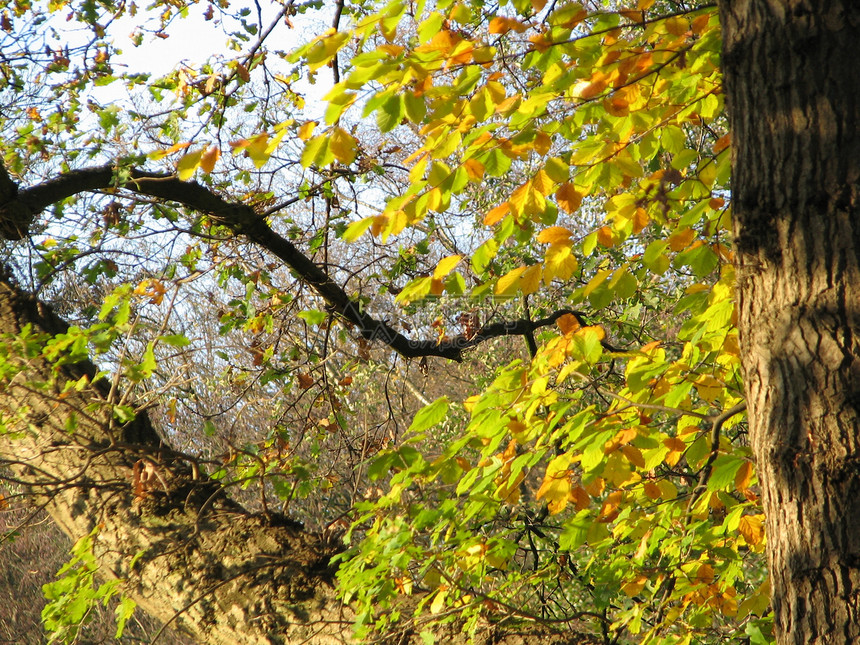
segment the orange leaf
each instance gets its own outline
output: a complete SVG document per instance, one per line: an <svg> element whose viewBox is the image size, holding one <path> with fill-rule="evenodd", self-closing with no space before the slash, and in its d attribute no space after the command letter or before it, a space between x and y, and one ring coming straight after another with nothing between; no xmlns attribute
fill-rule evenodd
<svg viewBox="0 0 860 645"><path fill-rule="evenodd" d="M552 141L551 136L543 132L538 132L533 145L536 152L541 155L546 155L550 149Z"/></svg>
<svg viewBox="0 0 860 645"><path fill-rule="evenodd" d="M637 234L642 231L649 222L650 217L647 211L643 208L639 207L636 210L633 217L633 232Z"/></svg>
<svg viewBox="0 0 860 645"><path fill-rule="evenodd" d="M743 492L748 488L753 474L753 466L751 462L745 461L738 470L735 477L735 486L737 490Z"/></svg>
<svg viewBox="0 0 860 645"><path fill-rule="evenodd" d="M583 487L577 486L570 490L570 502L574 503L577 511L587 508L590 504L590 497Z"/></svg>
<svg viewBox="0 0 860 645"><path fill-rule="evenodd" d="M200 168L207 173L211 173L216 163L220 156L220 149L215 146L210 146L202 155L200 161Z"/></svg>
<svg viewBox="0 0 860 645"><path fill-rule="evenodd" d="M507 33L512 30L522 34L526 30L526 26L515 19L502 16L497 16L491 20L489 27L489 33L502 35Z"/></svg>
<svg viewBox="0 0 860 645"><path fill-rule="evenodd" d="M616 518L618 514L618 507L622 500L622 491L614 491L608 495L604 502L597 519L598 522L606 523L610 522Z"/></svg>
<svg viewBox="0 0 860 645"><path fill-rule="evenodd" d="M486 215L483 221L484 225L491 226L502 220L510 211L510 206L509 202L506 202L490 210Z"/></svg>
<svg viewBox="0 0 860 645"><path fill-rule="evenodd" d="M624 445L620 448L623 455L624 455L628 462L639 468L644 468L646 463L641 451L637 447L630 445Z"/></svg>
<svg viewBox="0 0 860 645"><path fill-rule="evenodd" d="M597 239L600 244L605 247L609 248L613 246L614 242L613 238L613 234L611 228L607 226L602 226L597 232Z"/></svg>
<svg viewBox="0 0 860 645"><path fill-rule="evenodd" d="M654 481L649 481L645 483L643 488L645 495L654 500L660 499L662 492L660 488Z"/></svg>
<svg viewBox="0 0 860 645"><path fill-rule="evenodd" d="M762 543L764 539L764 527L762 515L744 515L740 520L738 527L739 531L743 536L747 543L754 546Z"/></svg>
<svg viewBox="0 0 860 645"><path fill-rule="evenodd" d="M557 325L564 335L571 334L578 330L581 326L576 316L567 312L556 320Z"/></svg>
<svg viewBox="0 0 860 645"><path fill-rule="evenodd" d="M541 231L538 235L537 240L539 243L552 244L557 244L568 243L572 233L569 229L561 226L552 226Z"/></svg>
<svg viewBox="0 0 860 645"><path fill-rule="evenodd" d="M696 234L695 230L689 228L673 233L669 238L669 247L674 251L679 252L686 248L693 240Z"/></svg>
<svg viewBox="0 0 860 645"><path fill-rule="evenodd" d="M626 583L621 586L621 589L624 594L631 598L638 595L644 588L648 580L647 576L641 575L634 580Z"/></svg>
<svg viewBox="0 0 860 645"><path fill-rule="evenodd" d="M463 164L466 171L467 175L471 181L476 182L480 181L484 177L485 167L480 161L473 159L467 159Z"/></svg>
<svg viewBox="0 0 860 645"><path fill-rule="evenodd" d="M713 145L713 150L714 154L718 154L725 149L731 144L731 134L729 133L719 138Z"/></svg>
<svg viewBox="0 0 860 645"><path fill-rule="evenodd" d="M698 582L706 584L710 584L714 582L715 576L714 568L710 565L705 563L699 566L696 576Z"/></svg>
<svg viewBox="0 0 860 645"><path fill-rule="evenodd" d="M297 377L299 386L303 389L307 389L314 385L314 381L313 377L306 373L299 373Z"/></svg>
<svg viewBox="0 0 860 645"><path fill-rule="evenodd" d="M605 480L599 476L584 486L589 495L593 497L597 497L602 494L605 488Z"/></svg>
<svg viewBox="0 0 860 645"><path fill-rule="evenodd" d="M556 200L561 209L568 213L572 213L579 208L584 195L575 188L574 184L570 183L566 183L561 185L555 194Z"/></svg>

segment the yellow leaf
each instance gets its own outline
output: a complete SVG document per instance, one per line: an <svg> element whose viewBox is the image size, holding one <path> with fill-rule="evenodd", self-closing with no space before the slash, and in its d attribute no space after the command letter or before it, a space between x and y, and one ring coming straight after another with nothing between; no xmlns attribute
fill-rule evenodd
<svg viewBox="0 0 860 645"><path fill-rule="evenodd" d="M523 266L512 270L500 278L497 283L495 289L495 294L506 296L512 295L516 291L519 284L519 277L523 274L527 267Z"/></svg>
<svg viewBox="0 0 860 645"><path fill-rule="evenodd" d="M667 31L674 36L683 36L689 29L689 23L686 18L679 16L672 16L674 17L667 18L664 23Z"/></svg>
<svg viewBox="0 0 860 645"><path fill-rule="evenodd" d="M741 533L748 544L753 546L761 544L764 539L764 530L763 515L746 515L741 517L738 527L740 533Z"/></svg>
<svg viewBox="0 0 860 645"><path fill-rule="evenodd" d="M441 189L438 186L426 192L427 198L427 208L433 211L440 212L444 209L443 206L444 202Z"/></svg>
<svg viewBox="0 0 860 645"><path fill-rule="evenodd" d="M706 563L704 563L699 566L696 574L696 578L698 582L705 584L712 584L715 578L715 573L713 567Z"/></svg>
<svg viewBox="0 0 860 645"><path fill-rule="evenodd" d="M329 143L330 149L336 159L342 163L347 165L351 163L355 160L357 152L357 143L356 139L342 128L336 127L332 132Z"/></svg>
<svg viewBox="0 0 860 645"><path fill-rule="evenodd" d="M537 499L546 499L550 514L556 514L562 511L569 501L571 488L570 475L568 468L572 457L566 453L556 457L550 461L543 481L537 493Z"/></svg>
<svg viewBox="0 0 860 645"><path fill-rule="evenodd" d="M628 462L639 468L645 468L646 463L641 452L637 447L630 445L624 445L620 448L623 455L624 455Z"/></svg>
<svg viewBox="0 0 860 645"><path fill-rule="evenodd" d="M569 178L569 165L562 159L558 157L554 157L547 160L544 170L552 180L560 184L567 182Z"/></svg>
<svg viewBox="0 0 860 645"><path fill-rule="evenodd" d="M215 146L210 146L202 155L200 161L200 168L207 173L211 173L216 163L220 156L220 149Z"/></svg>
<svg viewBox="0 0 860 645"><path fill-rule="evenodd" d="M368 216L349 225L343 234L342 238L347 242L352 242L359 238L373 223L375 218L374 216Z"/></svg>
<svg viewBox="0 0 860 645"><path fill-rule="evenodd" d="M245 149L246 154L253 162L256 168L261 168L268 160L271 153L268 148L269 138L268 133L261 133L251 139Z"/></svg>
<svg viewBox="0 0 860 645"><path fill-rule="evenodd" d="M516 215L531 215L539 213L543 211L545 207L545 201L544 197L540 192L536 190L532 182L528 181L519 187L511 194L510 201L512 212Z"/></svg>
<svg viewBox="0 0 860 645"><path fill-rule="evenodd" d="M318 122L314 121L308 121L301 126L298 131L298 136L302 141L306 141L310 139L315 128Z"/></svg>
<svg viewBox="0 0 860 645"><path fill-rule="evenodd" d="M533 188L543 195L548 195L554 186L554 182L552 180L543 169L539 170L531 181Z"/></svg>
<svg viewBox="0 0 860 645"><path fill-rule="evenodd" d="M525 296L536 292L539 287L542 274L542 269L541 265L537 264L529 267L525 270L520 278L520 289Z"/></svg>
<svg viewBox="0 0 860 645"><path fill-rule="evenodd" d="M447 593L447 586L443 585L440 585L436 594L430 606L430 610L432 614L439 614L445 607L445 600Z"/></svg>
<svg viewBox="0 0 860 645"><path fill-rule="evenodd" d="M537 240L539 243L554 244L564 244L568 243L573 232L563 226L553 226L542 230L538 235Z"/></svg>
<svg viewBox="0 0 860 645"><path fill-rule="evenodd" d="M551 136L544 132L538 132L533 145L536 152L541 155L546 155L550 150L552 142Z"/></svg>
<svg viewBox="0 0 860 645"><path fill-rule="evenodd" d="M440 279L446 276L458 265L462 258L460 255L452 255L444 258L439 262L434 272L433 277L435 279Z"/></svg>
<svg viewBox="0 0 860 645"><path fill-rule="evenodd" d="M705 400L711 402L715 401L723 394L725 387L722 382L710 375L705 374L698 377L695 382L697 391L700 397Z"/></svg>
<svg viewBox="0 0 860 645"><path fill-rule="evenodd" d="M558 278L564 281L569 280L578 267L578 263L569 246L565 244L553 244L546 250L545 259L544 280L548 285L553 279Z"/></svg>
<svg viewBox="0 0 860 645"><path fill-rule="evenodd" d="M512 506L516 505L519 501L520 497L520 485L525 477L525 471L519 473L517 477L513 480L505 478L500 482L495 492L496 496L502 501Z"/></svg>
<svg viewBox="0 0 860 645"><path fill-rule="evenodd" d="M389 235L396 235L403 231L403 229L408 225L408 216L404 210L398 210L393 215L389 216L387 224L383 229L381 237L383 242L386 242Z"/></svg>
<svg viewBox="0 0 860 645"><path fill-rule="evenodd" d="M622 585L621 589L624 594L631 598L639 594L644 588L648 580L647 576L640 576L633 580Z"/></svg>
<svg viewBox="0 0 860 645"><path fill-rule="evenodd" d="M561 209L568 213L574 213L580 206L584 195L575 188L574 184L570 183L563 183L558 189L555 194L556 202Z"/></svg>
<svg viewBox="0 0 860 645"><path fill-rule="evenodd" d="M177 174L179 179L183 181L190 179L193 175L200 164L203 153L203 149L187 153L181 157L177 163Z"/></svg>

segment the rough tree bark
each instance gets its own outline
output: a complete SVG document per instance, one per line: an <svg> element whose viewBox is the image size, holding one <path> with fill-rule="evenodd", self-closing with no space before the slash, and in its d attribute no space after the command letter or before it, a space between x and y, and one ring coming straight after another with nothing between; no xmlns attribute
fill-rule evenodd
<svg viewBox="0 0 860 645"><path fill-rule="evenodd" d="M733 141L733 212L737 262L739 319L752 444L756 456L767 522L768 552L778 643L860 643L860 384L860 69L855 62L860 46L860 3L834 0L731 0L721 3L724 43L724 72Z"/></svg>

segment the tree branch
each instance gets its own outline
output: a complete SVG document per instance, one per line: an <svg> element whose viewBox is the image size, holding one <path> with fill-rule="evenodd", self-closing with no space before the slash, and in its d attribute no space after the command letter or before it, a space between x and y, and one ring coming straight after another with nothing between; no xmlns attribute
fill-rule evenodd
<svg viewBox="0 0 860 645"><path fill-rule="evenodd" d="M565 309L537 321L522 319L485 325L473 336L458 335L443 341L410 339L385 322L366 313L359 302L351 297L323 270L288 240L273 230L263 217L246 204L228 201L208 188L196 182L181 181L174 175L136 170L116 169L110 165L71 171L56 178L21 190L11 180L4 182L5 168L0 173L0 236L14 241L27 237L32 222L36 215L51 205L79 193L118 187L134 193L174 202L193 210L208 214L219 223L264 248L280 259L323 298L329 310L355 326L364 339L382 342L406 358L416 358L434 356L459 361L463 360L463 351L500 336L520 335L528 338L539 328L550 325L563 315L571 313L582 323L581 313Z"/></svg>
<svg viewBox="0 0 860 645"><path fill-rule="evenodd" d="M144 412L117 431L106 386L95 380L96 368L90 363L56 364L31 349L34 338L65 332L68 326L47 307L21 291L0 271L0 408L5 431L0 434L0 463L22 482L73 540L97 531L92 547L102 575L124 579L126 591L148 612L166 623L177 619L199 642L214 645L340 645L351 642L353 612L338 599L330 557L337 549L285 517L252 515L228 498L219 484L195 473L184 458L163 443ZM483 624L489 641L498 645L580 645L597 641L568 629L561 633L540 625L515 624L508 620L502 625ZM470 639L457 623L435 627L438 642L463 645ZM424 640L407 628L378 641L386 645L417 645ZM150 489L135 480L135 470L142 459L157 470L157 482ZM420 598L404 598L404 617L410 605ZM66 387L69 381L89 384L83 387ZM19 340L26 327L28 342Z"/></svg>

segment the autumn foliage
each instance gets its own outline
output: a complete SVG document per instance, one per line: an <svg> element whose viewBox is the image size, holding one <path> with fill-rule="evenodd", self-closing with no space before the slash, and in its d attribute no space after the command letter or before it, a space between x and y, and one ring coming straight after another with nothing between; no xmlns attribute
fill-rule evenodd
<svg viewBox="0 0 860 645"><path fill-rule="evenodd" d="M467 628L508 616L587 629L611 642L722 643L740 633L756 644L771 639L763 519L747 435L735 311L729 180L731 151L720 74L720 29L715 6L646 0L618 3L437 1L339 4L337 25L287 53L256 30L244 39L260 46L157 78L107 69L109 58L94 62L33 113L2 118L20 141L3 140L3 161L15 180L34 185L43 173L81 168L86 156L115 165L115 180L90 207L102 220L94 227L74 197L61 202L57 215L72 211L87 233L44 222L31 247L15 246L15 260L62 303L75 294L58 276L76 267L92 288L69 308L81 313L82 325L48 344L53 352L94 350L135 385L133 398L116 402L119 423L148 408L158 408L166 432L202 449L210 476L260 492L263 506L279 504L344 537L346 549L337 559L340 596L357 608L357 635L369 638L407 620L431 642L435 623L464 620ZM145 168L197 183L245 207L324 270L340 292L273 258L267 238L235 219L159 202L136 169ZM106 104L86 110L75 87L116 83L147 89L151 105L123 112ZM382 329L395 329L410 339L464 343L462 372L428 351L405 364ZM387 369L398 378L425 383L420 405L388 403ZM140 250L142 264L114 259L112 242L151 234L159 252ZM209 405L226 391L254 397L246 419L228 405ZM167 321L206 309L209 323L203 330ZM344 301L387 325L371 333L359 315L344 316ZM208 383L205 397L189 394L184 369ZM346 502L319 503L319 490L335 499L338 486L352 490ZM46 106L64 95L76 97L65 115ZM87 140L70 115L99 122ZM302 19L289 2L272 25ZM310 89L324 98L309 112L302 94ZM3 10L5 21L22 20L29 9ZM204 346L206 334L229 347Z"/></svg>

